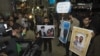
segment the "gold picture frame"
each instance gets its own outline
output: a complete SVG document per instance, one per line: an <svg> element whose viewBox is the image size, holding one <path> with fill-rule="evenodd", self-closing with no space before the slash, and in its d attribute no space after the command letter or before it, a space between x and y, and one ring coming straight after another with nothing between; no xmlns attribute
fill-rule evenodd
<svg viewBox="0 0 100 56"><path fill-rule="evenodd" d="M94 31L90 30L77 27L73 27L73 29L71 39L70 46L69 50L80 56L86 56L87 51L90 43L91 37L92 39L92 34L90 34Z"/></svg>

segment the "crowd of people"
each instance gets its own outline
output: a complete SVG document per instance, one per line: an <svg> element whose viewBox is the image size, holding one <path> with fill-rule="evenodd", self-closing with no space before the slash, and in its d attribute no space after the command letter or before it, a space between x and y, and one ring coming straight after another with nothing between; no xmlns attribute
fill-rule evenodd
<svg viewBox="0 0 100 56"><path fill-rule="evenodd" d="M97 54L98 50L95 49L96 48L96 45L95 48L92 45L95 45L95 44L92 43L96 43L96 40L95 40L95 42L94 42L94 39L96 39L96 36L99 34L99 29L98 30L99 26L97 26L99 24L99 22L96 22L98 20L99 21L99 16L96 16L96 15L100 15L96 13L96 14L93 13L92 15L88 13L88 14L84 14L82 16L74 16L75 13L74 14L69 14L69 16L67 16L68 14L61 14L60 19L59 21L62 20L62 21L69 21L71 23L71 28L70 28L69 36L68 36L68 40L67 43L63 45L65 45L65 48L66 48L66 55L65 56L69 56L70 55L70 53L72 53L71 55L73 56L79 56L74 53L70 51L69 51L69 46L70 46L70 38L71 38L72 28L73 28L73 26L76 26L81 28L89 29L89 30L93 30L93 32L91 33L93 37L92 38L91 42L90 42L89 48L88 48L88 51L86 56L99 56L100 54ZM93 50L95 50L96 52L95 52L96 54L93 55L90 55L94 53L90 53L90 52L93 52ZM60 41L58 45L58 46L63 44ZM94 48L94 49L92 49L92 51L90 51L91 49L91 47ZM59 28L59 31L61 28ZM59 26L60 24L58 24ZM80 17L80 18L77 17ZM79 19L81 19L79 20ZM100 44L98 43L98 44ZM98 48L99 49L99 48Z"/></svg>
<svg viewBox="0 0 100 56"><path fill-rule="evenodd" d="M64 56L70 56L70 53L72 53L72 55L71 56L79 56L74 53L70 51L69 52L69 48L71 36L73 26L75 26L87 29L93 30L93 33L91 33L93 36L89 46L88 51L86 56L100 56L99 49L100 51L100 43L99 45L100 40L98 39L100 39L99 34L100 36L100 26L99 28L100 20L99 18L100 14L98 13L93 13L92 15L90 14L84 14L84 17L83 15L78 18L78 16L73 15L76 13L74 12L75 13L71 13L63 14L65 13L59 14L53 13L53 15L54 16L50 17L49 13L48 16L42 17L44 16L37 15L33 16L35 17L33 18L29 18L29 15L28 14L14 13L7 17L6 18L1 15L0 16L0 22L4 22L7 23L7 29L11 29L11 31L8 31L6 35L7 35L11 36L11 40L8 41L9 44L6 50L9 51L10 51L10 53L6 52L1 52L0 55L3 54L1 55L16 56L20 55L17 51L16 43L17 45L18 41L23 40L21 39L28 40L34 42L37 40L38 40L38 43L42 43L40 45L41 47L43 43L44 45L43 51L47 51L47 50L49 46L49 52L52 53L52 40L54 39L50 38L42 38L43 36L44 35L40 32L35 31L37 30L36 25L54 25L56 30L57 29L58 29L57 31L53 29L48 29L47 34L48 32L48 36L52 36L50 35L50 31L53 31L54 34L54 30L57 34L58 35L54 37L59 37L61 30L61 23L64 21L69 21L71 24L68 36L68 42L67 40L66 44L64 44L59 41L57 46L64 46L64 47L66 51L66 55ZM36 20L36 24L34 20L34 19ZM43 28L42 26L41 28Z"/></svg>
<svg viewBox="0 0 100 56"><path fill-rule="evenodd" d="M3 38L6 34L7 38L9 35L11 39L6 42L8 42L6 46L7 46L6 50L3 52L4 51L0 52L3 53L7 55L8 56L19 56L20 54L17 48L18 48L17 45L19 45L19 42L27 40L30 41L34 41L35 39L34 25L33 19L28 17L28 15L27 14L23 14L19 13L19 14L14 13L14 14L9 15L11 16L5 17L2 15L0 15L0 23L4 23L7 24L6 29L3 30L7 31L6 30L8 31L4 33L2 33L3 35L2 36ZM2 29L2 25L1 28L0 29Z"/></svg>

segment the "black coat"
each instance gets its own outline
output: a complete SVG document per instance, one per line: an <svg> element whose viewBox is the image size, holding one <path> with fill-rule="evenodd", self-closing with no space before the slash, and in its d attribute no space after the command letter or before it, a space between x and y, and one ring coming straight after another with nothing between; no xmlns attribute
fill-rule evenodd
<svg viewBox="0 0 100 56"><path fill-rule="evenodd" d="M8 54L10 56L18 56L17 48L16 43L16 38L11 38L8 42L7 48Z"/></svg>
<svg viewBox="0 0 100 56"><path fill-rule="evenodd" d="M93 42L92 42L88 51L87 56L100 56L100 35L99 35L95 37L94 36Z"/></svg>

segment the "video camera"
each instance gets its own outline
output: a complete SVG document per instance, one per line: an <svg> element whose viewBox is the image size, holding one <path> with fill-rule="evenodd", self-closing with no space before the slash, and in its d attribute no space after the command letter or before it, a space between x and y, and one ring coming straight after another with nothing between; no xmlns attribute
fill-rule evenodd
<svg viewBox="0 0 100 56"><path fill-rule="evenodd" d="M4 33L6 33L7 25L6 23L0 22L0 36L3 36Z"/></svg>

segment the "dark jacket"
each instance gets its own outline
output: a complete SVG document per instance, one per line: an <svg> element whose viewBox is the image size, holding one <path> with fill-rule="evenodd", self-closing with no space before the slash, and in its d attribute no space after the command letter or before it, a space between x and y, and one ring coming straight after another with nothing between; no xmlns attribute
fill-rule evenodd
<svg viewBox="0 0 100 56"><path fill-rule="evenodd" d="M93 30L96 35L96 30L94 26L90 24L90 25L86 27L84 26L79 26L86 29Z"/></svg>
<svg viewBox="0 0 100 56"><path fill-rule="evenodd" d="M92 42L89 50L87 54L87 56L100 56L100 35L99 35L95 37L94 36L93 42Z"/></svg>
<svg viewBox="0 0 100 56"><path fill-rule="evenodd" d="M8 42L7 48L8 54L10 56L18 56L17 48L16 43L16 38L11 38Z"/></svg>

